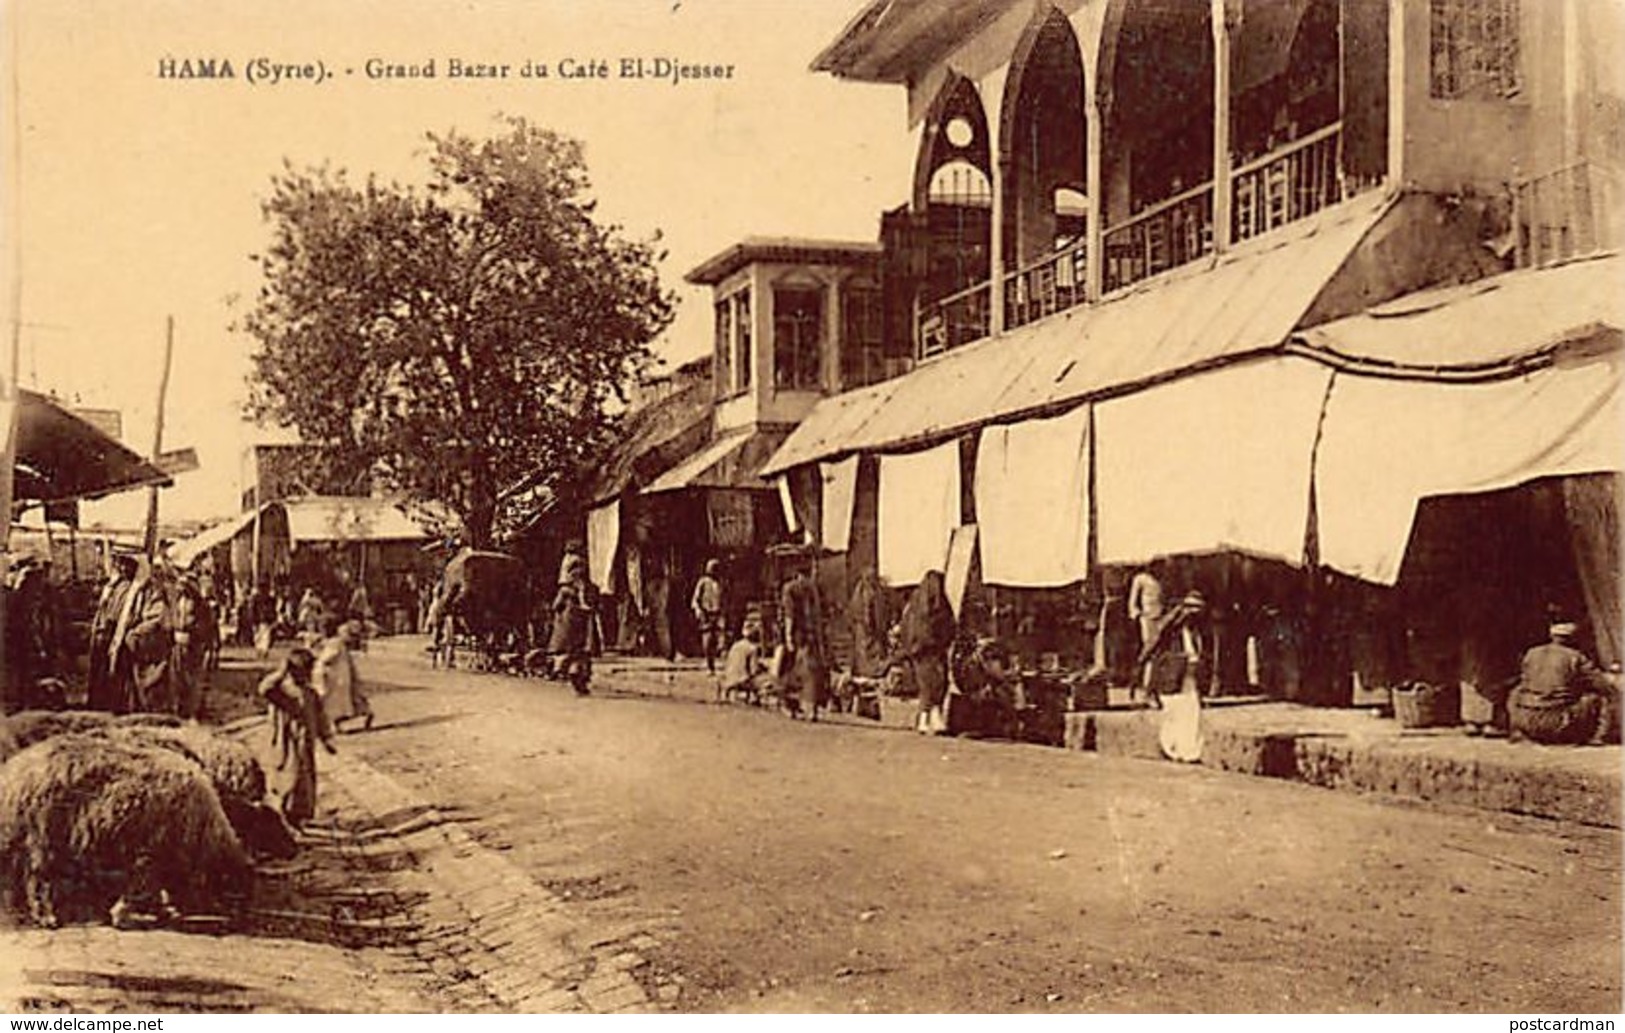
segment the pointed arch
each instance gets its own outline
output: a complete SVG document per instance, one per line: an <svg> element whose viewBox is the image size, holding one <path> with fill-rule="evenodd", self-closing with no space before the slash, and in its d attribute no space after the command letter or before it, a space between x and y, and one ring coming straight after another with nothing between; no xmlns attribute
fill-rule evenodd
<svg viewBox="0 0 1625 1033"><path fill-rule="evenodd" d="M1081 227L1069 224L1074 215L1058 211L1055 201L1058 190L1087 191L1087 82L1082 51L1070 21L1051 5L1036 12L1018 40L1001 104L999 152L1005 215L1001 229L1008 266L1020 266L1052 252L1062 238L1081 235Z"/></svg>
<svg viewBox="0 0 1625 1033"><path fill-rule="evenodd" d="M991 146L987 116L976 84L962 74L951 72L935 96L924 120L914 173L911 206L915 211L923 211L929 203L931 183L943 167L952 163L963 163L977 170L992 183ZM961 125L968 134L968 139L955 143L954 128Z"/></svg>

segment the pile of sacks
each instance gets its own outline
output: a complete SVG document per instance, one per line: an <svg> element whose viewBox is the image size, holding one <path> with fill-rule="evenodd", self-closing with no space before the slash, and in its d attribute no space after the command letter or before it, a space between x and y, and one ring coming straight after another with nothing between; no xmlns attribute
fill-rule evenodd
<svg viewBox="0 0 1625 1033"><path fill-rule="evenodd" d="M23 712L0 722L0 902L13 916L45 926L108 919L117 924L125 914L217 914L245 903L251 886L254 857L288 858L297 850L293 836L277 812L265 804L266 778L248 746L202 727L164 715L142 714L115 717L101 712Z"/></svg>

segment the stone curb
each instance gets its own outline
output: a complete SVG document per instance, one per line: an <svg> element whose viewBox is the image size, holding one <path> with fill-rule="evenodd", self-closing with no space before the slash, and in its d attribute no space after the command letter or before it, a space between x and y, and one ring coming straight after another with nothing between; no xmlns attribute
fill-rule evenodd
<svg viewBox="0 0 1625 1033"><path fill-rule="evenodd" d="M1462 757L1443 754L1422 741L1373 742L1322 732L1270 732L1232 729L1211 725L1205 726L1202 765L1241 774L1277 778L1331 789L1364 792L1613 828L1621 828L1621 780L1618 773L1539 763L1541 755L1529 754L1530 763L1510 763L1490 757ZM1161 760L1157 715L1151 711L1069 713L1066 746L1113 756ZM1521 745L1519 749L1540 751L1572 748Z"/></svg>

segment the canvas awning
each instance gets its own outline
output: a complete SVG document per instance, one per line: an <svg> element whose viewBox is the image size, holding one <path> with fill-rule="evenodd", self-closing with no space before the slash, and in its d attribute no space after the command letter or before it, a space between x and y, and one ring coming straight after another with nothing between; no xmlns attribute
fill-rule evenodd
<svg viewBox="0 0 1625 1033"><path fill-rule="evenodd" d="M1520 270L1455 286L1413 293L1355 315L1294 334L1294 350L1341 368L1375 374L1398 371L1444 379L1480 379L1544 364L1559 354L1592 344L1606 350L1619 347L1625 316L1625 256L1607 255L1548 268Z"/></svg>
<svg viewBox="0 0 1625 1033"><path fill-rule="evenodd" d="M369 541L420 541L431 537L425 527L394 504L386 500L361 497L309 497L266 504L282 507L286 513L290 542L294 544L335 541L346 542Z"/></svg>
<svg viewBox="0 0 1625 1033"><path fill-rule="evenodd" d="M186 568L211 550L228 542L251 526L255 517L255 512L251 511L237 517L229 519L205 530L191 538L175 544L170 551L170 558L179 567Z"/></svg>
<svg viewBox="0 0 1625 1033"><path fill-rule="evenodd" d="M1096 406L1096 494L1099 562L1109 564L1139 564L1159 555L1237 552L1302 564L1308 523L1311 464L1331 370L1311 361L1286 356L1273 356L1166 383L1152 390L1102 402Z"/></svg>
<svg viewBox="0 0 1625 1033"><path fill-rule="evenodd" d="M1058 587L1083 580L1087 576L1090 499L1090 408L1086 405L1060 417L985 428L981 433L974 473L983 581L988 584L1024 587Z"/></svg>
<svg viewBox="0 0 1625 1033"><path fill-rule="evenodd" d="M1132 392L1178 375L1284 349L1291 333L1360 241L1386 212L1390 202L1366 195L1329 209L1277 235L1218 258L1195 263L1093 307L1083 307L974 344L925 363L902 377L821 401L764 468L766 475L849 452L902 450L987 424L1058 413L1085 400Z"/></svg>
<svg viewBox="0 0 1625 1033"><path fill-rule="evenodd" d="M918 453L881 456L879 468L878 529L878 574L885 583L899 587L917 584L928 570L945 571L950 540L961 519L960 463L958 443L952 442Z"/></svg>
<svg viewBox="0 0 1625 1033"><path fill-rule="evenodd" d="M1556 366L1514 378L1476 384L1401 381L1337 373L1327 403L1315 474L1320 560L1325 565L1369 581L1392 585L1397 578L1420 500L1428 496L1489 491L1552 476L1625 471L1625 416L1620 397L1620 364L1617 357L1574 366Z"/></svg>
<svg viewBox="0 0 1625 1033"><path fill-rule="evenodd" d="M15 502L53 502L74 499L92 499L143 486L166 486L174 483L168 475L108 435L41 394L24 389L19 391L16 425L18 434L13 489ZM0 410L0 417L10 416Z"/></svg>
<svg viewBox="0 0 1625 1033"><path fill-rule="evenodd" d="M651 481L702 447L710 431L712 420L711 383L706 381L685 388L670 396L627 414L618 440L587 489L586 501L593 506L618 497L626 490Z"/></svg>
<svg viewBox="0 0 1625 1033"><path fill-rule="evenodd" d="M641 490L641 494L649 495L690 488L714 488L760 490L771 490L770 483L760 478L757 473L785 438L782 433L741 429L724 434L691 456L672 467Z"/></svg>

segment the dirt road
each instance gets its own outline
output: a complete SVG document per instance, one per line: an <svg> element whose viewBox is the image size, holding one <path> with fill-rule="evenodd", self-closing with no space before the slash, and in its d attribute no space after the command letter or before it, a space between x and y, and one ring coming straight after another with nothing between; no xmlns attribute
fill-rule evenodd
<svg viewBox="0 0 1625 1033"><path fill-rule="evenodd" d="M1491 814L1410 806L1206 770L1016 745L928 739L882 729L797 723L759 710L606 695L576 700L562 684L431 670L408 659L366 658L381 725L340 745L464 821L474 836L594 922L666 929L650 958L684 987L677 1008L701 1011L1470 1011L1583 1013L1621 1006L1621 853L1618 833Z"/></svg>

